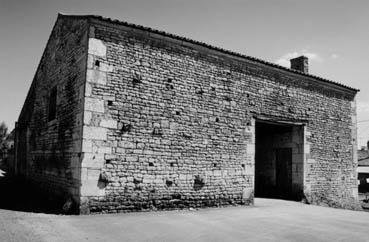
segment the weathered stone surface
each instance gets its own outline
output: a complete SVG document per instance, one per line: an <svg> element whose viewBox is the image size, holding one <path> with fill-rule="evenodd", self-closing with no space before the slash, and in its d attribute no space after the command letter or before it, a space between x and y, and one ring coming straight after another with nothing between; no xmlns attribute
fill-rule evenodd
<svg viewBox="0 0 369 242"><path fill-rule="evenodd" d="M106 73L98 70L87 70L87 78L86 76L87 82L88 82L100 84L104 85L105 83L106 85Z"/></svg>
<svg viewBox="0 0 369 242"><path fill-rule="evenodd" d="M225 61L212 57L217 53L191 45L186 47L163 41L158 42L137 31L132 33L117 30L113 25L109 27L95 23L93 28L95 39L101 39L106 49L106 64L112 66L106 73L107 80L103 85L91 84L91 98L102 99L106 96L112 97L113 102L104 110L104 114L117 121L117 128L100 123L100 126L109 127L107 141L118 146L112 152L117 155L108 160L104 170L111 173L113 181L107 182L105 197L93 196L89 197L92 212L115 210L134 210L154 206L161 208L188 206L219 205L238 203L252 204L254 179L255 139L255 122L250 113L292 121L307 120L305 143L293 149L296 154L311 157L304 162L313 166L301 172L305 166L302 160L294 164L294 179L304 179L304 184L309 184L309 188L305 194L310 202L317 203L334 201L335 206L344 206L345 201L354 201L356 197L348 193L342 193L346 186L355 188L355 181L349 177L354 171L352 160L351 124L351 101L353 96L320 87L306 78L257 64L231 59ZM347 172L345 179L335 175L340 169L336 164L337 155L347 162L343 164ZM340 147L333 156L333 151L338 144L335 136L341 136ZM179 204L170 204L172 196L180 196ZM300 136L284 137L296 143ZM196 185L196 177L204 182L203 186ZM332 186L327 180L336 179L336 185ZM138 197L133 200L130 195L133 191ZM329 177L325 182L318 177ZM323 195L329 189L329 196Z"/></svg>
<svg viewBox="0 0 369 242"><path fill-rule="evenodd" d="M102 140L106 140L107 134L107 129L102 127L97 127L85 126L83 131L84 135L83 134L84 139Z"/></svg>
<svg viewBox="0 0 369 242"><path fill-rule="evenodd" d="M82 159L82 167L93 168L103 168L103 167L105 164L104 154L92 153L84 153Z"/></svg>
<svg viewBox="0 0 369 242"><path fill-rule="evenodd" d="M105 194L105 189L99 187L98 182L96 182L96 179L92 179L94 180L82 180L81 189L81 195L82 197L89 196L104 196Z"/></svg>
<svg viewBox="0 0 369 242"><path fill-rule="evenodd" d="M71 197L79 204L80 175L80 156L82 141L82 126L83 102L85 94L84 89L86 73L85 66L87 51L87 19L80 20L65 18L60 16L57 21L46 46L32 84L19 117L17 133L24 134L27 129L28 136L20 135L17 144L19 145L17 162L20 168L17 173L25 176L54 195L60 195L67 199ZM56 109L55 120L48 120L49 100L50 93L53 88L57 88Z"/></svg>
<svg viewBox="0 0 369 242"><path fill-rule="evenodd" d="M106 47L102 41L103 40L93 38L89 38L88 49L88 53L93 55L101 57L105 57L106 55Z"/></svg>
<svg viewBox="0 0 369 242"><path fill-rule="evenodd" d="M102 119L100 122L100 126L103 127L108 128L117 129L117 121L112 119Z"/></svg>
<svg viewBox="0 0 369 242"><path fill-rule="evenodd" d="M303 180L303 184L294 182L303 189L307 202L349 208L355 207L357 197L355 152L356 120L355 92L344 87L247 59L185 41L181 41L159 35L148 35L146 31L130 26L119 27L113 23L96 19L86 20L60 17L45 52L24 108L18 122L28 124L29 130L22 133L32 144L26 161L30 176L52 186L67 187L66 192L73 191L82 213L111 212L227 205L232 204L252 204L255 184L255 120L264 119L302 124L299 129L279 137L293 147L293 155L299 159L292 167L296 179ZM59 90L56 120L47 122L47 99L50 89L56 84Z"/></svg>
<svg viewBox="0 0 369 242"><path fill-rule="evenodd" d="M85 100L85 109L86 111L90 111L102 113L104 112L104 100L94 98L86 97Z"/></svg>

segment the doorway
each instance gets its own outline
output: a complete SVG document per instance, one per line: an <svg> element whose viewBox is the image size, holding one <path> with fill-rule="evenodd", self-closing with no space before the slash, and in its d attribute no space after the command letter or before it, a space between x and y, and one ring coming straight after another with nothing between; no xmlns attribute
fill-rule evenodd
<svg viewBox="0 0 369 242"><path fill-rule="evenodd" d="M299 200L303 194L303 125L283 124L261 121L256 121L255 130L255 197L276 198L290 200Z"/></svg>

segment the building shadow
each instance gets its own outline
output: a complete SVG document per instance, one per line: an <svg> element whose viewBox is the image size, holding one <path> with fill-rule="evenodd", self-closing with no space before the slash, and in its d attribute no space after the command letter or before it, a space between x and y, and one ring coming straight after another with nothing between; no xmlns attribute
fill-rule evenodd
<svg viewBox="0 0 369 242"><path fill-rule="evenodd" d="M0 200L0 209L4 209L8 210L28 212L42 213L55 214L63 214L63 209L62 211L63 206L60 202L40 190L34 185L21 178L15 176L8 172L4 165L0 165L0 189L1 193Z"/></svg>

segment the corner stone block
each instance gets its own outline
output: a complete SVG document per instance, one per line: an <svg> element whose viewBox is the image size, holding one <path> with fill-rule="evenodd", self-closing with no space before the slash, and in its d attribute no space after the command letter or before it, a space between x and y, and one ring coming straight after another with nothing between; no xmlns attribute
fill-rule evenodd
<svg viewBox="0 0 369 242"><path fill-rule="evenodd" d="M117 127L117 121L112 119L103 119L102 121L101 119L100 125L101 127L110 128L116 129Z"/></svg>
<svg viewBox="0 0 369 242"><path fill-rule="evenodd" d="M94 64L95 60L94 55L89 54L87 58L87 68L90 69L94 69Z"/></svg>
<svg viewBox="0 0 369 242"><path fill-rule="evenodd" d="M85 94L86 97L90 97L92 94L92 87L90 83L86 82L85 85L86 83Z"/></svg>
<svg viewBox="0 0 369 242"><path fill-rule="evenodd" d="M81 198L78 193L78 197L80 197L80 209L80 214L86 214L84 215L90 214L89 202L89 198L87 197L82 197Z"/></svg>
<svg viewBox="0 0 369 242"><path fill-rule="evenodd" d="M81 196L105 196L105 189L99 187L99 183L98 180L82 180L81 183Z"/></svg>
<svg viewBox="0 0 369 242"><path fill-rule="evenodd" d="M92 141L90 140L83 139L82 144L82 152L92 152Z"/></svg>
<svg viewBox="0 0 369 242"><path fill-rule="evenodd" d="M89 125L91 124L92 117L92 113L89 111L85 111L84 114L83 120L84 119L83 123Z"/></svg>
<svg viewBox="0 0 369 242"><path fill-rule="evenodd" d="M246 165L245 168L245 175L255 175L255 167L252 165Z"/></svg>
<svg viewBox="0 0 369 242"><path fill-rule="evenodd" d="M93 180L98 181L100 176L101 170L102 169L87 169L87 180Z"/></svg>
<svg viewBox="0 0 369 242"><path fill-rule="evenodd" d="M99 169L103 168L105 162L104 155L105 154L98 154L88 153L84 153L83 155L82 162L81 166L84 168L92 168Z"/></svg>
<svg viewBox="0 0 369 242"><path fill-rule="evenodd" d="M87 82L101 84L101 85L105 85L107 81L106 74L105 72L102 72L98 70L87 70L86 78Z"/></svg>
<svg viewBox="0 0 369 242"><path fill-rule="evenodd" d="M101 40L93 38L89 38L89 42L88 53L94 55L102 57L105 57L107 49L105 45Z"/></svg>
<svg viewBox="0 0 369 242"><path fill-rule="evenodd" d="M246 150L247 154L255 154L255 144L247 144Z"/></svg>
<svg viewBox="0 0 369 242"><path fill-rule="evenodd" d="M310 153L310 144L306 144L305 142L304 147L304 154L306 154Z"/></svg>
<svg viewBox="0 0 369 242"><path fill-rule="evenodd" d="M104 100L97 99L88 97L86 97L85 100L85 110L90 111L102 113L104 113Z"/></svg>
<svg viewBox="0 0 369 242"><path fill-rule="evenodd" d="M83 137L85 139L105 140L107 139L107 129L102 127L98 127L84 126Z"/></svg>
<svg viewBox="0 0 369 242"><path fill-rule="evenodd" d="M254 195L254 189L252 188L244 188L243 191L243 198L244 200L253 201Z"/></svg>

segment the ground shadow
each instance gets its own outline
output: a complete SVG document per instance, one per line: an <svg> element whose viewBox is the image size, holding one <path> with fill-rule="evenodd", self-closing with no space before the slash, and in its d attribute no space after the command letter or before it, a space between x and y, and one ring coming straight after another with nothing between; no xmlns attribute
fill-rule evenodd
<svg viewBox="0 0 369 242"><path fill-rule="evenodd" d="M5 166L0 165L0 189L1 193L0 200L0 209L5 209L9 210L29 212L59 214L63 213L62 209L63 205L60 202L41 191L34 185L27 182L23 179L15 176L8 172Z"/></svg>

